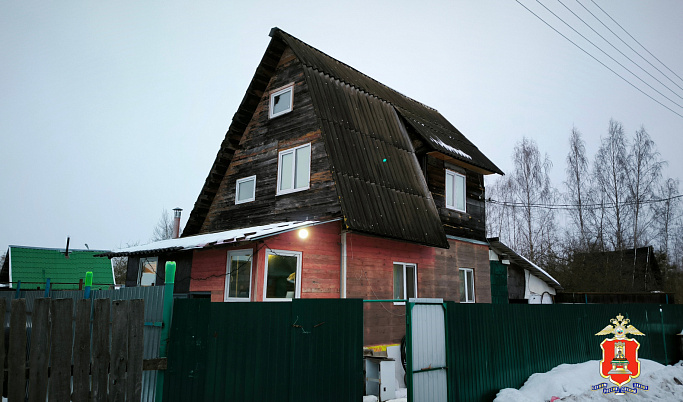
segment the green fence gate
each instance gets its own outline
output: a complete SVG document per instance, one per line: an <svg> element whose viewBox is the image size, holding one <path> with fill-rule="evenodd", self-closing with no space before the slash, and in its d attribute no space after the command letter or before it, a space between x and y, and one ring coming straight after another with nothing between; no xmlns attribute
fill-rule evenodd
<svg viewBox="0 0 683 402"><path fill-rule="evenodd" d="M175 301L172 330L169 343L168 362L163 394L165 401L186 401L190 400L211 401L361 401L363 394L363 369L362 365L363 325L362 300L345 299L341 300L299 299L284 303L212 303L207 300L188 299Z"/></svg>

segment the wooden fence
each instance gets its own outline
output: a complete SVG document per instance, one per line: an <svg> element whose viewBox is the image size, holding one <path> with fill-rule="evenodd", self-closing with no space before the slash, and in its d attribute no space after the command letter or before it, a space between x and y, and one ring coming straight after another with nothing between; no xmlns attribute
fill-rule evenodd
<svg viewBox="0 0 683 402"><path fill-rule="evenodd" d="M11 300L11 312L9 330L9 345L5 345L6 337L0 335L0 366L7 362L7 384L3 384L4 376L0 375L0 389L6 389L9 401L46 401L86 401L140 401L142 388L143 354L144 300L120 300L98 299L94 300L84 299L75 301L75 316L73 299L36 299L30 321L27 323L26 301L22 299ZM0 311L5 311L7 301L0 297Z"/></svg>

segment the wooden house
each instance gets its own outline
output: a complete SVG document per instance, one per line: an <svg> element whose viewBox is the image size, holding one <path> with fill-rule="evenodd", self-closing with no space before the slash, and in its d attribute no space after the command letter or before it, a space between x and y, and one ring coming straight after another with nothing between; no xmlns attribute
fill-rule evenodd
<svg viewBox="0 0 683 402"><path fill-rule="evenodd" d="M163 258L165 253L184 253L191 266L189 292L209 292L213 301L280 301L295 298L351 298L374 299L440 298L465 302L490 302L489 250L485 235L484 175L503 173L439 112L388 87L275 27L270 34L271 40L229 128L180 239L119 252ZM378 311L367 304L365 345L398 343L406 328L402 316L406 307L389 301ZM387 311L396 315L379 317Z"/></svg>

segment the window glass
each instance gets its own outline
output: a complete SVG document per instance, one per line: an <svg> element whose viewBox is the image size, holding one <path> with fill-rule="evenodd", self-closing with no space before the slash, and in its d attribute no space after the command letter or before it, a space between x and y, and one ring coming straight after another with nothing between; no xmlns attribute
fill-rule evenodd
<svg viewBox="0 0 683 402"><path fill-rule="evenodd" d="M290 152L281 155L281 163L280 172L281 176L279 181L280 185L280 190L288 190L292 189L293 168L293 164L294 154Z"/></svg>
<svg viewBox="0 0 683 402"><path fill-rule="evenodd" d="M270 116L273 117L291 111L292 95L292 87L276 92L271 97L271 105Z"/></svg>
<svg viewBox="0 0 683 402"><path fill-rule="evenodd" d="M311 150L310 145L296 149L296 172L294 188L301 188L309 186L310 170L310 152Z"/></svg>
<svg viewBox="0 0 683 402"><path fill-rule="evenodd" d="M465 176L450 170L446 170L445 190L446 202L446 208L455 209L461 211L466 211L466 202L465 198L466 194L465 189L466 183Z"/></svg>
<svg viewBox="0 0 683 402"><path fill-rule="evenodd" d="M411 298L416 298L416 286L415 282L416 272L414 265L406 265L406 299Z"/></svg>
<svg viewBox="0 0 683 402"><path fill-rule="evenodd" d="M236 203L240 203L252 201L255 199L255 187L256 177L252 175L252 177L241 179L237 181L236 197Z"/></svg>
<svg viewBox="0 0 683 402"><path fill-rule="evenodd" d="M139 271L138 284L141 286L154 286L156 282L156 277L158 261L158 257L144 257L140 259Z"/></svg>
<svg viewBox="0 0 683 402"><path fill-rule="evenodd" d="M266 298L291 299L295 297L297 286L297 275L298 255L289 255L282 253L269 250L267 258L267 271Z"/></svg>
<svg viewBox="0 0 683 402"><path fill-rule="evenodd" d="M250 297L251 275L252 267L252 250L246 250L244 251L234 251L228 253L229 257L228 269L226 281L226 298L243 298L248 300Z"/></svg>
<svg viewBox="0 0 683 402"><path fill-rule="evenodd" d="M460 296L460 302L465 303L470 302L474 302L474 288L473 269L459 269L459 276L460 282L459 286Z"/></svg>
<svg viewBox="0 0 683 402"><path fill-rule="evenodd" d="M404 282L403 277L403 264L394 264L394 273L393 277L394 285L394 294L393 299L404 299L403 282Z"/></svg>

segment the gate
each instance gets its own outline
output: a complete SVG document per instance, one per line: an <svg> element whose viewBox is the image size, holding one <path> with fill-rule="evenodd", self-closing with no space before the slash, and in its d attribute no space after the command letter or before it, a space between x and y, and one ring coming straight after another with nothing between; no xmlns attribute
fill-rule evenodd
<svg viewBox="0 0 683 402"><path fill-rule="evenodd" d="M434 401L433 402L447 401L448 397L447 343L446 306L442 299L418 299L410 299L406 305L407 313L406 325L407 359L408 402Z"/></svg>

